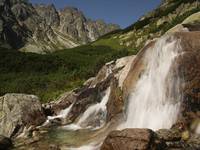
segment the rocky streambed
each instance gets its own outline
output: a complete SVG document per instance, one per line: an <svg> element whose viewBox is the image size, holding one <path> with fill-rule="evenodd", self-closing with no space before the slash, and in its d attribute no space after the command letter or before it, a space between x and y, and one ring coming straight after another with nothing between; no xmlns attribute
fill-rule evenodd
<svg viewBox="0 0 200 150"><path fill-rule="evenodd" d="M0 98L0 134L3 135L0 139L0 149L10 148L11 143L10 138L13 144L13 149L53 149L57 150L62 149L69 149L92 150L96 149L107 150L128 150L137 149L141 150L158 149L181 149L196 150L200 149L200 131L200 100L199 96L200 82L200 32L184 28L184 32L180 27L176 33L169 33L160 39L151 41L139 52L137 56L131 56L123 58L107 63L99 72L96 77L89 79L81 88L65 93L56 101L46 104L41 104L37 96L21 94L7 94ZM170 55L170 65L164 61L159 61L155 58L162 57L167 59L169 58L162 55L176 51L177 55ZM140 106L128 108L132 102L137 99L140 102ZM142 88L138 88L140 84L151 87L141 92ZM150 115L154 109L159 110L160 114L156 113L154 115ZM152 88L160 84L163 90ZM139 92L140 97L147 97L147 102L137 96ZM162 94L161 96L152 96L151 93ZM134 111L141 106L144 111ZM136 119L133 123L130 114L134 114L133 119ZM162 118L156 119L161 113ZM136 126L142 124L142 129ZM174 111L174 107L171 106L178 104ZM162 79L163 71L165 75ZM148 81L146 85L144 81ZM150 91L153 89L158 91ZM146 118L141 120L139 118Z"/></svg>

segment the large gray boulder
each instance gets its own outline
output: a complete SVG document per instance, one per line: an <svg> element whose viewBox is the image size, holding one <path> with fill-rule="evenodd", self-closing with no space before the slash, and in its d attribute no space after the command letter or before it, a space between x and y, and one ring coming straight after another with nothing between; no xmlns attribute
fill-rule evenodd
<svg viewBox="0 0 200 150"><path fill-rule="evenodd" d="M44 114L40 103L39 98L33 95L17 94L7 94L2 97L0 97L0 134L1 134L5 136L10 137L18 135L22 132L25 127L36 126L37 126L43 123L46 119Z"/></svg>

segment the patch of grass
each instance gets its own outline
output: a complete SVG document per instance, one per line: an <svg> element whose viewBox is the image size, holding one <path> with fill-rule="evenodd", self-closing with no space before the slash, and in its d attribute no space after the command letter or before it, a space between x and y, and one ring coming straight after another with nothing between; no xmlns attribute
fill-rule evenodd
<svg viewBox="0 0 200 150"><path fill-rule="evenodd" d="M107 46L113 49L120 50L124 48L124 46L121 46L118 39L116 38L115 40L112 36L112 39L111 37L109 38L102 38L94 42L92 45L97 46Z"/></svg>
<svg viewBox="0 0 200 150"><path fill-rule="evenodd" d="M159 29L162 28L162 34L163 34L168 31L168 30L172 28L178 24L182 23L186 18L195 13L200 11L200 7L198 7L193 9L189 11L188 11L181 15L176 17L176 18L172 20L172 22L165 24L163 25L165 26L159 27Z"/></svg>
<svg viewBox="0 0 200 150"><path fill-rule="evenodd" d="M124 33L128 32L135 29L136 30L142 29L145 26L149 24L150 24L158 19L159 19L164 16L166 16L173 12L174 11L182 4L187 3L191 3L197 1L195 0L174 0L170 2L171 3L167 5L167 8L166 6L160 7L154 10L150 16L146 17L142 20L139 20L133 24L122 31Z"/></svg>
<svg viewBox="0 0 200 150"><path fill-rule="evenodd" d="M70 90L82 85L84 81L90 77L94 76L103 65L107 62L115 59L121 57L126 56L130 54L130 52L126 50L114 50L109 47L105 46L96 46L86 45L79 47L60 51L55 53L44 55L35 54L31 53L23 53L16 51L12 50L0 49L0 95L3 95L7 93L22 93L33 94L37 95L41 98L42 102L45 102L53 100L62 93L66 91Z"/></svg>

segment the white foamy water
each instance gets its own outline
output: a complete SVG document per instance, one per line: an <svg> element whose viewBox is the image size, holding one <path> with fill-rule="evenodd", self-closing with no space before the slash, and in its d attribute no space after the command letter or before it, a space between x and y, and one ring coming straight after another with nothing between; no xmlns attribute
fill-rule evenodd
<svg viewBox="0 0 200 150"><path fill-rule="evenodd" d="M102 144L90 144L88 145L83 146L76 148L69 148L65 150L99 150L101 145Z"/></svg>
<svg viewBox="0 0 200 150"><path fill-rule="evenodd" d="M54 116L48 116L49 121L50 120L58 118L63 118L67 117L67 116L71 110L71 109L73 106L73 105L72 103L69 107L63 110L58 114L60 115Z"/></svg>
<svg viewBox="0 0 200 150"><path fill-rule="evenodd" d="M106 119L107 109L106 105L109 99L110 93L110 87L106 90L105 94L102 99L101 102L100 102L89 107L82 115L76 124L71 124L64 127L65 129L74 130L78 130L84 128L93 128L88 125L89 122L95 120L95 119L98 120L99 124L98 128L102 127L104 124ZM97 129L96 127L95 129Z"/></svg>
<svg viewBox="0 0 200 150"><path fill-rule="evenodd" d="M54 116L48 116L46 122L41 126L45 126L48 125L50 121L58 118L66 118L71 110L74 104L71 104L69 107L63 110L58 114L60 115Z"/></svg>
<svg viewBox="0 0 200 150"><path fill-rule="evenodd" d="M178 80L177 78L176 83L172 82L175 80L169 78L170 69L173 64L174 60L181 50L180 41L173 39L172 41L166 36L159 40L158 40L153 48L147 50L147 52L145 55L145 59L146 67L144 72L138 81L134 89L130 95L128 100L127 119L125 123L120 126L120 128L149 128L155 130L162 128L170 128L176 120L179 112L181 94L179 92L178 87ZM176 95L175 100L172 98L171 94ZM171 89L175 86L176 87L174 91Z"/></svg>
<svg viewBox="0 0 200 150"><path fill-rule="evenodd" d="M196 130L196 134L200 134L200 120L199 122Z"/></svg>

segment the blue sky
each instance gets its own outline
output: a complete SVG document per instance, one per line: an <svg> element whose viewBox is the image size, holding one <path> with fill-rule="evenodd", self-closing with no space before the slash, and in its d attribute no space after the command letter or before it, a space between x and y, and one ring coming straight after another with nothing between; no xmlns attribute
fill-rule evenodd
<svg viewBox="0 0 200 150"><path fill-rule="evenodd" d="M141 16L155 8L161 3L161 0L29 0L30 2L35 3L45 3L49 4L52 3L58 8L62 8L65 6L71 6L79 8L84 13L86 17L93 19L102 19L106 21L108 23L114 23L118 24L123 28L128 26L135 22Z"/></svg>

